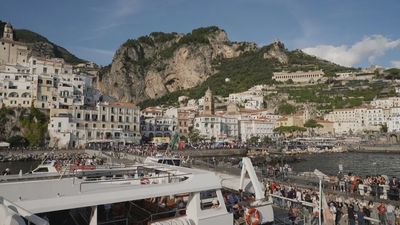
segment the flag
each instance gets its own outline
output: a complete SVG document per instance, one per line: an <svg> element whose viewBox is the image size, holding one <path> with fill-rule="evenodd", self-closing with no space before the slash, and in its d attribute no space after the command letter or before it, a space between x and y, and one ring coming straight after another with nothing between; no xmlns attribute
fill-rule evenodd
<svg viewBox="0 0 400 225"><path fill-rule="evenodd" d="M321 206L323 213L323 225L332 225L334 224L334 220L333 215L330 210L330 208L327 202L326 197L322 189L321 189L320 193L321 201Z"/></svg>

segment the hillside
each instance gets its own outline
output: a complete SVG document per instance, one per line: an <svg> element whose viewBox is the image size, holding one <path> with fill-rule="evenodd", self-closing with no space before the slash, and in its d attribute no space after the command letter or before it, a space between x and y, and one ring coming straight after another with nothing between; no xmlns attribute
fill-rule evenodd
<svg viewBox="0 0 400 225"><path fill-rule="evenodd" d="M250 51L233 58L227 59L220 59L213 62L214 67L217 72L200 85L190 89L176 91L155 99L149 99L138 104L143 107L166 104L171 105L176 104L178 97L182 95L197 99L203 96L206 89L210 87L216 95L228 96L231 93L244 91L255 85L262 84L273 84L272 75L273 71L289 70L287 71L323 69L328 77L335 72L353 70L352 68L343 67L325 60L319 59L313 56L308 55L300 50L289 51L284 47L283 43L278 42L265 46L254 51ZM227 77L230 82L225 82Z"/></svg>
<svg viewBox="0 0 400 225"><path fill-rule="evenodd" d="M23 29L14 29L15 40L28 44L31 47L33 55L41 57L51 57L62 58L68 63L73 64L77 64L86 61L79 58L74 55L64 48L57 45L53 43L46 38L39 34L29 30ZM4 36L3 35L4 27L6 23L0 20L0 37Z"/></svg>
<svg viewBox="0 0 400 225"><path fill-rule="evenodd" d="M184 34L155 32L137 39L129 40L122 45L115 53L112 63L108 69L101 71L99 85L100 89L104 94L113 96L124 101L131 101L136 103L151 98L157 98L166 94L195 87L201 84L216 73L217 69L213 64L216 60L223 59L235 58L244 53L257 50L255 43L237 43L229 41L224 30L215 27L197 28L190 33Z"/></svg>

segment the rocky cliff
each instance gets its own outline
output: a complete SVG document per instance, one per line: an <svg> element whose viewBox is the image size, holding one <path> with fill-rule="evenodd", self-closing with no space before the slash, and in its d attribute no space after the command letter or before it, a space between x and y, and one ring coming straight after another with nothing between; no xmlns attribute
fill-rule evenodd
<svg viewBox="0 0 400 225"><path fill-rule="evenodd" d="M122 45L115 53L111 66L101 72L99 77L98 88L105 94L113 96L122 101L128 101L137 102L151 98L156 98L175 91L195 87L217 72L213 64L219 59L224 59L237 57L244 53L258 49L254 43L235 43L228 40L226 32L216 27L198 28L187 34L167 33L158 32L133 40L129 40Z"/></svg>

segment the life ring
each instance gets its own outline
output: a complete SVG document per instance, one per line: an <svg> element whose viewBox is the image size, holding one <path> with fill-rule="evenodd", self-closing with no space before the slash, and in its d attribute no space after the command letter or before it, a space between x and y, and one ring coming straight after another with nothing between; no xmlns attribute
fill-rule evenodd
<svg viewBox="0 0 400 225"><path fill-rule="evenodd" d="M147 178L141 178L140 180L140 184L146 185L144 184L150 184L150 180Z"/></svg>
<svg viewBox="0 0 400 225"><path fill-rule="evenodd" d="M249 208L246 213L245 220L247 225L258 225L260 222L260 218L261 216L259 211L255 208Z"/></svg>

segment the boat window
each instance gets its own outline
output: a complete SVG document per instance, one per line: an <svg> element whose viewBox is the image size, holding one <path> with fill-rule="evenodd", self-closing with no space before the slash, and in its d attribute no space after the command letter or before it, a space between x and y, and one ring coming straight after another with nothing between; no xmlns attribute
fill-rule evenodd
<svg viewBox="0 0 400 225"><path fill-rule="evenodd" d="M163 164L178 166L180 166L181 161L178 159L160 159L159 158L158 163Z"/></svg>
<svg viewBox="0 0 400 225"><path fill-rule="evenodd" d="M39 167L41 168L38 168L32 172L38 173L36 172L49 172L48 168L44 167Z"/></svg>
<svg viewBox="0 0 400 225"><path fill-rule="evenodd" d="M209 191L204 191L200 192L201 208L203 210L205 210L213 208L218 208L220 204L217 197L216 190L207 190Z"/></svg>

